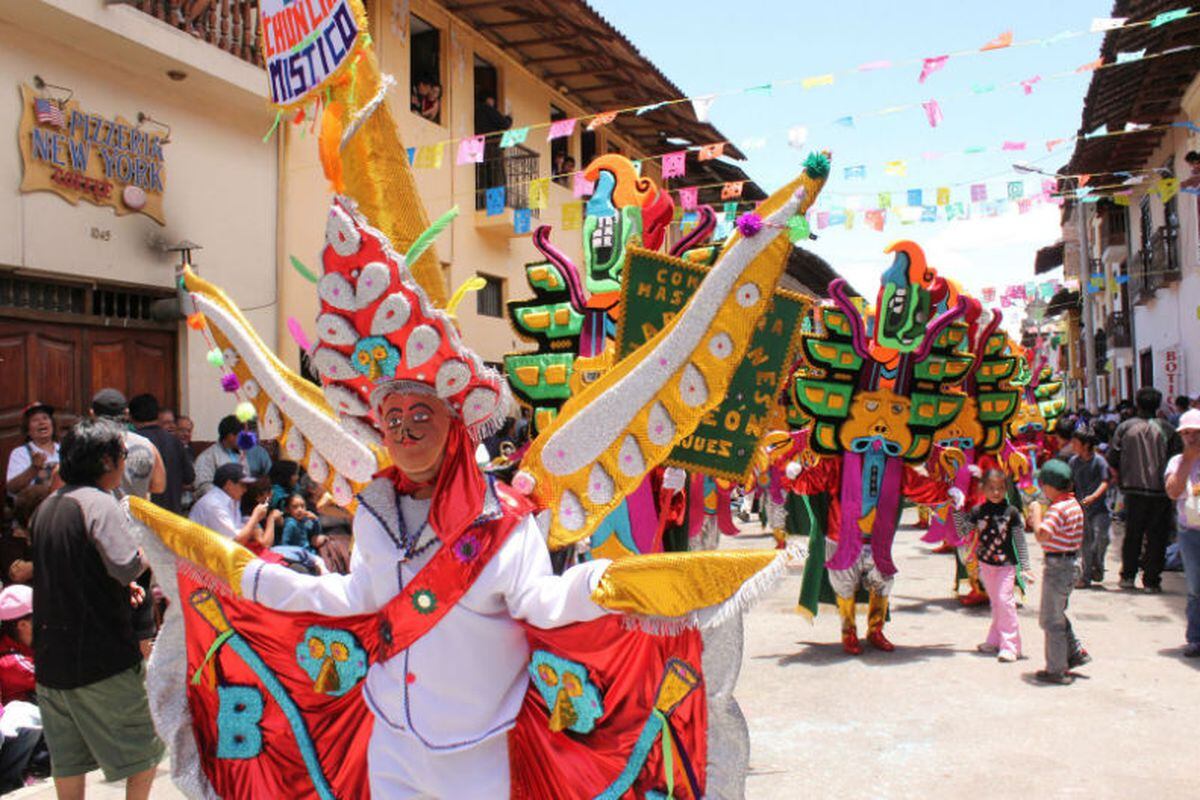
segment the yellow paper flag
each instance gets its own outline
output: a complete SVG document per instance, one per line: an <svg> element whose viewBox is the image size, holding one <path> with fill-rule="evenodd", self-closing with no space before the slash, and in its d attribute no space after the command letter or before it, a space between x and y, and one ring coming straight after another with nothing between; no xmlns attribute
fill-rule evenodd
<svg viewBox="0 0 1200 800"><path fill-rule="evenodd" d="M442 166L445 142L440 142L436 144L421 146L418 150L414 162L414 167L424 169L438 169Z"/></svg>
<svg viewBox="0 0 1200 800"><path fill-rule="evenodd" d="M582 211L583 205L581 201L566 202L562 207L562 227L564 231L580 230L582 223Z"/></svg>
<svg viewBox="0 0 1200 800"><path fill-rule="evenodd" d="M936 195L936 205L941 206L946 206L949 204L951 191L949 187L938 187Z"/></svg>
<svg viewBox="0 0 1200 800"><path fill-rule="evenodd" d="M1181 184L1178 178L1170 177L1172 178L1162 178L1157 183L1156 190L1160 197L1163 203L1167 203L1179 193Z"/></svg>
<svg viewBox="0 0 1200 800"><path fill-rule="evenodd" d="M802 80L802 88L806 90L817 87L831 85L834 83L835 78L833 74L826 74L822 75L809 77Z"/></svg>
<svg viewBox="0 0 1200 800"><path fill-rule="evenodd" d="M907 176L907 165L905 160L896 160L885 163L885 174L893 176Z"/></svg>
<svg viewBox="0 0 1200 800"><path fill-rule="evenodd" d="M529 209L543 209L547 208L549 179L548 177L534 179L530 182L528 196L528 205Z"/></svg>

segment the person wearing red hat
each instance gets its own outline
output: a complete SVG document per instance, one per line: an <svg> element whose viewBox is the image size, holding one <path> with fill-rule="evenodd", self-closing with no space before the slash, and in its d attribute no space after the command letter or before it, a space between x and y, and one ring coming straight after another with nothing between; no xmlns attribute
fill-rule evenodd
<svg viewBox="0 0 1200 800"><path fill-rule="evenodd" d="M6 469L6 487L8 495L12 498L27 486L51 482L54 469L59 460L59 447L55 431L53 416L55 409L50 405L35 401L25 408L22 417L23 431L26 437L25 442L11 451Z"/></svg>
<svg viewBox="0 0 1200 800"><path fill-rule="evenodd" d="M31 586L16 584L0 590L0 703L6 704L14 700L33 701L36 686L32 645L33 641L32 607L33 593Z"/></svg>

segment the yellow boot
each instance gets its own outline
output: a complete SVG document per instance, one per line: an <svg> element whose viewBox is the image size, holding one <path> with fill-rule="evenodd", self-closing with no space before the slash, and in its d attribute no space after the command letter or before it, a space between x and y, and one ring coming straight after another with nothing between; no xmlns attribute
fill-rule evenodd
<svg viewBox="0 0 1200 800"><path fill-rule="evenodd" d="M856 606L854 597L845 598L839 595L837 599L837 608L842 621L842 642L844 651L851 655L858 655L863 652L857 636L856 619Z"/></svg>
<svg viewBox="0 0 1200 800"><path fill-rule="evenodd" d="M896 647L883 635L883 627L887 617L889 601L887 596L872 592L869 599L868 614L868 640L875 648L885 652L892 652Z"/></svg>
<svg viewBox="0 0 1200 800"><path fill-rule="evenodd" d="M785 549L786 547L787 534L785 530L781 529L775 529L772 533L776 543L776 549Z"/></svg>

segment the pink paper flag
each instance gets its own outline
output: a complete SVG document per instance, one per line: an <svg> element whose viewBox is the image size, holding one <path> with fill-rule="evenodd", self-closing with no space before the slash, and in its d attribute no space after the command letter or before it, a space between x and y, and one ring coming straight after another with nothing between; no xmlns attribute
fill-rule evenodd
<svg viewBox="0 0 1200 800"><path fill-rule="evenodd" d="M460 141L459 147L457 153L456 163L460 165L471 163L482 163L484 155L484 136L476 136L466 138Z"/></svg>
<svg viewBox="0 0 1200 800"><path fill-rule="evenodd" d="M1032 95L1034 85L1042 80L1040 75L1036 75L1032 77L1021 81L1019 81L1025 95Z"/></svg>
<svg viewBox="0 0 1200 800"><path fill-rule="evenodd" d="M950 55L943 55L941 56L926 58L923 61L922 68L918 80L919 83L924 83L928 76L937 71L941 70L945 65Z"/></svg>
<svg viewBox="0 0 1200 800"><path fill-rule="evenodd" d="M594 182L586 179L583 172L575 172L573 175L573 196L580 197L591 195L594 191Z"/></svg>
<svg viewBox="0 0 1200 800"><path fill-rule="evenodd" d="M984 287L982 290L982 298L985 303L993 303L996 298L996 292L994 287Z"/></svg>
<svg viewBox="0 0 1200 800"><path fill-rule="evenodd" d="M873 209L865 211L865 219L867 226L876 231L882 231L884 226L885 218L885 211L881 209Z"/></svg>
<svg viewBox="0 0 1200 800"><path fill-rule="evenodd" d="M684 175L686 170L686 151L682 150L662 155L662 176L664 179L674 177L680 177Z"/></svg>
<svg viewBox="0 0 1200 800"><path fill-rule="evenodd" d="M936 128L943 119L943 114L937 101L932 99L922 103L928 122L930 126Z"/></svg>
<svg viewBox="0 0 1200 800"><path fill-rule="evenodd" d="M1057 189L1057 181L1053 179L1043 179L1041 184L1042 188L1042 193L1045 195L1052 195Z"/></svg>
<svg viewBox="0 0 1200 800"><path fill-rule="evenodd" d="M830 220L830 212L817 212L817 226L819 230L828 227Z"/></svg>
<svg viewBox="0 0 1200 800"><path fill-rule="evenodd" d="M865 72L883 69L891 68L892 62L888 60L878 60L874 61L868 62L862 64L857 67L857 71Z"/></svg>
<svg viewBox="0 0 1200 800"><path fill-rule="evenodd" d="M698 197L698 187L684 187L679 190L679 195L682 208L689 211L696 209Z"/></svg>
<svg viewBox="0 0 1200 800"><path fill-rule="evenodd" d="M1020 214L1025 214L1029 212L1033 203L1032 199L1026 198L1017 200Z"/></svg>
<svg viewBox="0 0 1200 800"><path fill-rule="evenodd" d="M1026 142L1005 141L1002 146L1002 151L1022 151L1026 149Z"/></svg>
<svg viewBox="0 0 1200 800"><path fill-rule="evenodd" d="M573 118L559 120L553 121L550 126L547 141L570 136L574 131L577 119Z"/></svg>
<svg viewBox="0 0 1200 800"><path fill-rule="evenodd" d="M987 188L985 184L973 184L970 189L971 202L982 202L987 200Z"/></svg>

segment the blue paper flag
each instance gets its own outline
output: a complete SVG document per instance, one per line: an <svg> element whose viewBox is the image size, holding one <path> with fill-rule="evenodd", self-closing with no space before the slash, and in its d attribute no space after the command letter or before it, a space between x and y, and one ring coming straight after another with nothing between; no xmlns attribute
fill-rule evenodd
<svg viewBox="0 0 1200 800"><path fill-rule="evenodd" d="M921 222L935 222L937 219L937 206L922 206Z"/></svg>
<svg viewBox="0 0 1200 800"><path fill-rule="evenodd" d="M834 124L844 127L850 128L854 127L854 116L844 116L834 120Z"/></svg>
<svg viewBox="0 0 1200 800"><path fill-rule="evenodd" d="M406 150L409 163L412 164L414 160L416 151L416 147L411 147Z"/></svg>
<svg viewBox="0 0 1200 800"><path fill-rule="evenodd" d="M487 188L486 193L486 210L487 216L494 216L504 213L506 191L504 186Z"/></svg>
<svg viewBox="0 0 1200 800"><path fill-rule="evenodd" d="M514 232L518 234L522 234L529 233L531 229L532 214L530 209L515 209L513 218Z"/></svg>
<svg viewBox="0 0 1200 800"><path fill-rule="evenodd" d="M844 168L844 176L846 179L861 178L866 178L866 165L856 165Z"/></svg>
<svg viewBox="0 0 1200 800"><path fill-rule="evenodd" d="M918 189L910 189L907 193L907 204L910 206L922 206L922 190Z"/></svg>

